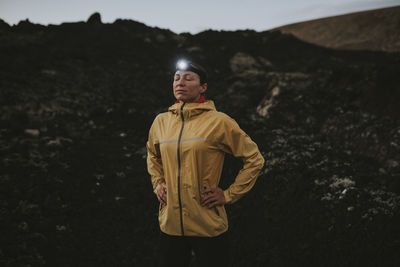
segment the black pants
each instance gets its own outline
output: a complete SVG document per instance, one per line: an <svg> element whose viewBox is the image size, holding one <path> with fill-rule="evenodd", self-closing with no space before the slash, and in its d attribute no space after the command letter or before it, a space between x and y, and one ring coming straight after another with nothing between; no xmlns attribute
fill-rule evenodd
<svg viewBox="0 0 400 267"><path fill-rule="evenodd" d="M228 231L216 237L203 237L181 236L170 236L160 231L159 242L157 252L155 256L158 260L158 267L180 266L184 267L191 266L211 267L216 266L220 267L229 266L229 248Z"/></svg>

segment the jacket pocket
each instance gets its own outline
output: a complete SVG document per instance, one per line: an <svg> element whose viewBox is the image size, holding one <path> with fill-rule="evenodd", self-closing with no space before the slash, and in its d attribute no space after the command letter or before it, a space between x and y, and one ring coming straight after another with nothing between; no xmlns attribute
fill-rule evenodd
<svg viewBox="0 0 400 267"><path fill-rule="evenodd" d="M217 215L218 216L220 216L220 214L216 206L213 207L213 208L215 212Z"/></svg>

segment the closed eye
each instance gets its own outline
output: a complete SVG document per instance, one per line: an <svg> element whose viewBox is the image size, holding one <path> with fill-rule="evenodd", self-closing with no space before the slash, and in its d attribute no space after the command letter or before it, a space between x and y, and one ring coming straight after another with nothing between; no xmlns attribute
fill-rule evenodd
<svg viewBox="0 0 400 267"><path fill-rule="evenodd" d="M193 80L193 77L189 74L185 75L184 76L185 80L189 81Z"/></svg>

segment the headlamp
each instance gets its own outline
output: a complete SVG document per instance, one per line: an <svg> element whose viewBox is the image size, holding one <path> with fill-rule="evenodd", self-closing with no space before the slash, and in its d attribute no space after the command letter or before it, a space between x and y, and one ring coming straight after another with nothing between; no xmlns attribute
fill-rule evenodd
<svg viewBox="0 0 400 267"><path fill-rule="evenodd" d="M184 59L180 59L176 64L176 71L180 70L185 71L191 71L199 75L200 77L200 83L203 84L207 82L207 74L204 68L197 64L186 60Z"/></svg>
<svg viewBox="0 0 400 267"><path fill-rule="evenodd" d="M181 70L186 70L188 67L188 62L187 62L184 60L179 60L177 63L177 71L178 69Z"/></svg>

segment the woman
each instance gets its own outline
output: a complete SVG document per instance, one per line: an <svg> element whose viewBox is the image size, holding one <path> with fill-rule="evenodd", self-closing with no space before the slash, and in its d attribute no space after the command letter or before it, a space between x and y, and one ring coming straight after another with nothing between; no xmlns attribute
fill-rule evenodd
<svg viewBox="0 0 400 267"><path fill-rule="evenodd" d="M206 100L202 95L207 89L207 75L205 70L199 65L192 62L179 61L176 67L173 84L173 91L176 101L166 112L158 115L150 128L147 146L148 155L147 159L148 171L150 175L154 191L160 203L159 212L160 237L159 250L160 266L189 266L191 251L195 254L196 261L203 266L226 266L229 258L227 234L228 226L227 216L224 205L234 203L252 188L263 165L264 160L257 146L232 118L221 112L217 112L212 100ZM225 152L242 159L244 164L233 184L224 190L218 187L222 170Z"/></svg>

